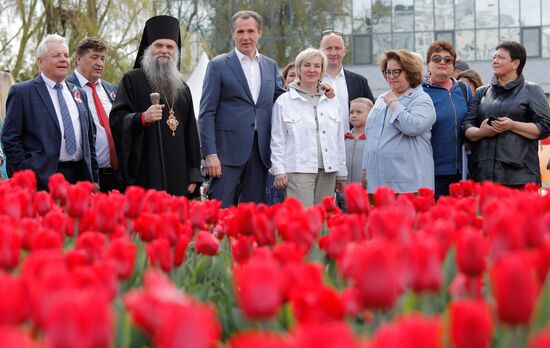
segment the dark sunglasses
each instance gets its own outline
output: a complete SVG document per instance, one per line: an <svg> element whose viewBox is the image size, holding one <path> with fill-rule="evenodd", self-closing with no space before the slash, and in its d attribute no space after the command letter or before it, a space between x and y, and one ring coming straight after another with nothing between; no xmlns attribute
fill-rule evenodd
<svg viewBox="0 0 550 348"><path fill-rule="evenodd" d="M454 62L454 58L452 56L448 56L434 55L431 57L431 61L435 63L440 63L442 60L447 64Z"/></svg>
<svg viewBox="0 0 550 348"><path fill-rule="evenodd" d="M391 76L395 77L399 77L401 75L402 69L392 69L394 70L390 70L382 71L382 74L387 78L389 78Z"/></svg>
<svg viewBox="0 0 550 348"><path fill-rule="evenodd" d="M322 37L332 34L334 34L338 36L342 36L343 38L343 32L338 31L334 30L326 30L322 31Z"/></svg>

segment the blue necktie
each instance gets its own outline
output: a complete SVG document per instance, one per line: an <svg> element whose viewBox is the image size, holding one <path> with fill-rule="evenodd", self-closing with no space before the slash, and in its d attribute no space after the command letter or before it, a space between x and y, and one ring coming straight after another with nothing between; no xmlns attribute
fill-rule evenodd
<svg viewBox="0 0 550 348"><path fill-rule="evenodd" d="M56 89L59 102L60 110L63 122L65 143L66 145L66 150L69 155L73 155L76 151L76 142L74 130L71 118L68 107L62 94L62 84L57 84L53 87Z"/></svg>

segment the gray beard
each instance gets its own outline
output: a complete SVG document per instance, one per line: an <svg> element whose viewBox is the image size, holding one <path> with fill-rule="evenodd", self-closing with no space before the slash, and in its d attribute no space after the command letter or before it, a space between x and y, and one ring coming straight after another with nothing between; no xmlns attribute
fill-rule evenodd
<svg viewBox="0 0 550 348"><path fill-rule="evenodd" d="M176 57L170 57L169 61L165 63L160 63L158 59L154 56L149 48L147 48L144 53L142 60L142 66L148 81L152 87L152 91L160 93L161 97L168 103L173 103L168 107L173 107L178 95L185 85L184 76L178 71Z"/></svg>

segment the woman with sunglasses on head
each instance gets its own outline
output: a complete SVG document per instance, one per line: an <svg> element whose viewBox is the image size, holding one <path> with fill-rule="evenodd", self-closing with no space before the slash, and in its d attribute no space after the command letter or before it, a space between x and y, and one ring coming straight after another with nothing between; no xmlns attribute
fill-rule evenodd
<svg viewBox="0 0 550 348"><path fill-rule="evenodd" d="M423 77L423 67L421 62L412 52L402 49L386 51L379 63L390 89L378 98L367 119L366 130L366 143L363 164L363 168L366 175L368 192L373 193L379 186L389 186L397 193L416 192L423 187L434 189L434 165L430 140L430 130L436 119L434 107L431 99L422 89L421 84Z"/></svg>
<svg viewBox="0 0 550 348"><path fill-rule="evenodd" d="M516 188L521 188L528 183L541 183L538 153L538 140L550 136L550 109L542 88L536 84L525 80L522 74L527 55L524 46L514 41L505 41L497 46L492 62L493 78L490 84L481 87L476 90L477 104L471 104L466 118L462 126L468 139L475 143L472 153L472 179L479 182L488 180Z"/></svg>
<svg viewBox="0 0 550 348"><path fill-rule="evenodd" d="M456 51L450 43L445 41L434 41L427 50L426 60L429 76L422 84L423 89L432 99L436 112L436 121L431 130L431 143L433 150L433 154L435 170L435 194L436 200L440 195L449 195L449 184L459 182L462 177L462 147L464 140L461 125L468 111L468 103L473 97L470 88L464 83L453 78L454 64L456 57Z"/></svg>

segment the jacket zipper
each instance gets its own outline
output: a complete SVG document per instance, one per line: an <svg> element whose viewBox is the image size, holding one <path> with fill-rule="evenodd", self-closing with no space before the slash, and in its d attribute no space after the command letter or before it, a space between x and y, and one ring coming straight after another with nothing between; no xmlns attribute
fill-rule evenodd
<svg viewBox="0 0 550 348"><path fill-rule="evenodd" d="M458 147L456 144L458 141L458 130L457 132L458 126L458 119L455 105L452 96L451 90L448 90L449 96L453 110L454 114L454 123L455 143L455 164L457 172L458 173L459 166L458 161L459 161L458 152Z"/></svg>

